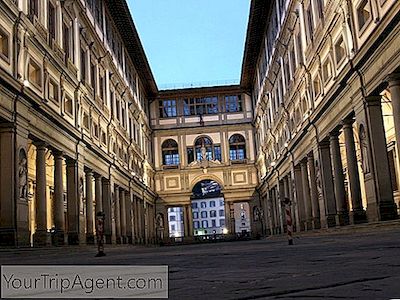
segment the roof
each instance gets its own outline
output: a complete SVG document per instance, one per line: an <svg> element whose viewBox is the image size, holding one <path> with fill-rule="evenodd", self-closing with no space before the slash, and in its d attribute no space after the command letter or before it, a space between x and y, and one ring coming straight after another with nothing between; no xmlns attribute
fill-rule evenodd
<svg viewBox="0 0 400 300"><path fill-rule="evenodd" d="M271 0L251 0L250 14L248 24L242 67L241 78L241 87L246 90L252 89L252 86L256 72L258 58L261 50L269 17L269 13L272 2Z"/></svg>
<svg viewBox="0 0 400 300"><path fill-rule="evenodd" d="M159 98L172 97L188 95L208 95L212 94L233 93L241 93L241 89L240 85L222 85L220 86L204 87L188 88L180 89L160 90L158 96Z"/></svg>
<svg viewBox="0 0 400 300"><path fill-rule="evenodd" d="M148 95L153 96L157 95L158 89L153 75L141 42L128 7L126 0L105 0L105 3L112 18L122 38L124 43L143 85Z"/></svg>

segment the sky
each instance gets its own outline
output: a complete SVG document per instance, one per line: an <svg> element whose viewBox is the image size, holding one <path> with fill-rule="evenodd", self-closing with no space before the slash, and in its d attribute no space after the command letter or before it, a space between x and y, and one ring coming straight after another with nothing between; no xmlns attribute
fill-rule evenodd
<svg viewBox="0 0 400 300"><path fill-rule="evenodd" d="M209 85L229 84L233 81L239 82L241 70L250 4L250 0L128 0L128 4L154 76L159 89L168 88L177 88L192 84L205 86Z"/></svg>

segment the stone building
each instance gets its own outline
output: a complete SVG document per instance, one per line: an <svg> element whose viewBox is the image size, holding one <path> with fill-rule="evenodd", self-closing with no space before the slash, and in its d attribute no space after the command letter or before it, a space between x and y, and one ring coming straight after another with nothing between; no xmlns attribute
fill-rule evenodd
<svg viewBox="0 0 400 300"><path fill-rule="evenodd" d="M184 239L194 239L192 203L199 200L198 187L219 191L217 198L223 200L224 234L234 234L250 227L253 235L283 233L286 226L281 201L289 197L296 231L347 225L353 223L382 221L396 218L399 199L400 83L400 2L395 0L295 0L251 1L250 11L240 84L236 85L166 90L158 90L125 0L2 0L0 4L0 246L35 246L94 243L96 212L105 212L105 239L107 243L151 243L169 238L168 209L175 208L182 213Z"/></svg>
<svg viewBox="0 0 400 300"><path fill-rule="evenodd" d="M348 1L309 0L305 1L272 1L268 3L253 2L250 22L255 29L248 39L248 44L256 42L254 50L257 56L257 63L242 79L242 86L251 89L255 110L255 118L258 178L260 178L260 190L268 233L278 233L286 229L280 201L287 197L291 200L296 230L309 230L322 227L344 226L350 223L370 222L394 219L397 215L396 203L399 199L399 155L400 119L399 109L400 97L400 82L397 74L400 66L399 31L400 2L393 0L358 0Z"/></svg>

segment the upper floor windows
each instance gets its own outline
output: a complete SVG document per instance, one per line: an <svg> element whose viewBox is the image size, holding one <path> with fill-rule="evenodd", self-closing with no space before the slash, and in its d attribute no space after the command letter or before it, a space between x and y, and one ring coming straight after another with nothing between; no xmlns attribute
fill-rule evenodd
<svg viewBox="0 0 400 300"><path fill-rule="evenodd" d="M207 137L199 137L195 142L194 147L187 147L188 164L196 160L198 161L207 160L217 160L221 161L221 146L219 145L214 145L211 139Z"/></svg>
<svg viewBox="0 0 400 300"><path fill-rule="evenodd" d="M176 100L160 100L159 103L159 114L161 118L172 117L176 117L177 115L177 111Z"/></svg>
<svg viewBox="0 0 400 300"><path fill-rule="evenodd" d="M233 95L229 96L225 96L225 100L226 110L228 112L239 112L243 111L243 107L242 100L240 95Z"/></svg>
<svg viewBox="0 0 400 300"><path fill-rule="evenodd" d="M54 4L50 1L48 3L48 28L50 39L56 40L56 8Z"/></svg>
<svg viewBox="0 0 400 300"><path fill-rule="evenodd" d="M72 98L68 95L65 95L64 104L64 112L71 116L73 116L73 102Z"/></svg>
<svg viewBox="0 0 400 300"><path fill-rule="evenodd" d="M10 48L9 35L7 32L0 27L0 57L7 60L9 59Z"/></svg>
<svg viewBox="0 0 400 300"><path fill-rule="evenodd" d="M357 8L357 22L359 31L361 31L363 30L367 23L371 18L372 14L371 10L371 6L368 0L363 0L359 5Z"/></svg>
<svg viewBox="0 0 400 300"><path fill-rule="evenodd" d="M337 65L341 64L344 59L345 59L346 53L346 46L342 34L338 39L335 44L334 50L335 54L336 62Z"/></svg>
<svg viewBox="0 0 400 300"><path fill-rule="evenodd" d="M233 161L238 160L242 160L246 159L246 145L245 140L243 136L239 134L235 134L230 137L229 142L229 150L230 160Z"/></svg>
<svg viewBox="0 0 400 300"><path fill-rule="evenodd" d="M313 12L312 7L312 3L311 1L306 11L306 19L307 29L306 31L307 35L307 39L308 41L312 41L313 40L314 28Z"/></svg>
<svg viewBox="0 0 400 300"><path fill-rule="evenodd" d="M28 78L29 82L33 84L35 87L40 88L42 87L42 71L40 66L36 61L31 58L29 61L28 68Z"/></svg>
<svg viewBox="0 0 400 300"><path fill-rule="evenodd" d="M33 21L39 17L39 0L29 0L28 5L28 16L31 21Z"/></svg>
<svg viewBox="0 0 400 300"><path fill-rule="evenodd" d="M164 141L162 145L162 147L163 165L179 165L180 160L179 157L178 145L176 141L171 139L167 139L169 140Z"/></svg>
<svg viewBox="0 0 400 300"><path fill-rule="evenodd" d="M68 59L72 60L74 54L73 51L74 47L73 46L73 31L71 26L66 23L66 20L64 20L63 25L63 46L66 62Z"/></svg>
<svg viewBox="0 0 400 300"><path fill-rule="evenodd" d="M56 81L51 78L49 79L48 92L48 99L57 104L59 104L59 87Z"/></svg>
<svg viewBox="0 0 400 300"><path fill-rule="evenodd" d="M209 97L197 98L184 99L184 115L186 116L193 115L197 115L214 114L218 113L218 97L214 96Z"/></svg>

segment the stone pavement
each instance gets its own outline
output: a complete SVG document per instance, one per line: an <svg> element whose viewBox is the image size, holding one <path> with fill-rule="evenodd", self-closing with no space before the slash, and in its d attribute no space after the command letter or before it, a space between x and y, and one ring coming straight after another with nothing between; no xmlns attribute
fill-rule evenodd
<svg viewBox="0 0 400 300"><path fill-rule="evenodd" d="M98 264L169 265L170 289L170 299L387 299L400 298L400 226L369 228L360 232L348 232L341 235L323 234L296 237L294 246L288 246L284 237L257 241L233 242L154 248L130 246L106 247L107 257L95 258L95 249L88 247L73 247L25 250L0 250L0 264Z"/></svg>

